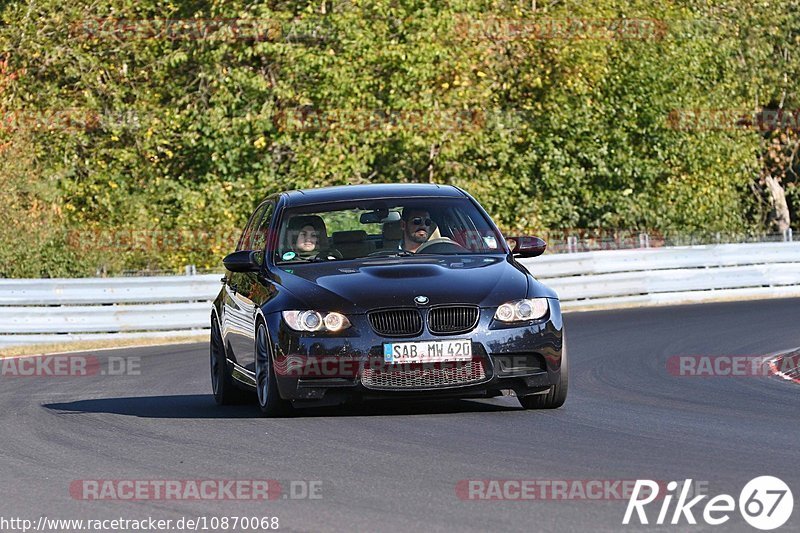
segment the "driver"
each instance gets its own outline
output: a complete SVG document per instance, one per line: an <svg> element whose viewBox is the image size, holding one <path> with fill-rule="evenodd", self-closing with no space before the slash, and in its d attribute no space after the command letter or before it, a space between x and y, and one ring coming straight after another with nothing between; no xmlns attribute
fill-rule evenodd
<svg viewBox="0 0 800 533"><path fill-rule="evenodd" d="M421 245L427 241L430 237L433 223L431 219L428 211L423 208L404 208L401 215L401 227L403 234L403 238L400 244L400 250L415 253Z"/></svg>

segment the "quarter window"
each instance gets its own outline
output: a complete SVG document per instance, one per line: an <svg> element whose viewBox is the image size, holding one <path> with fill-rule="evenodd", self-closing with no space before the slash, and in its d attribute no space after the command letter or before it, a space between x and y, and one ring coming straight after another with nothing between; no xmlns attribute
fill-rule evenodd
<svg viewBox="0 0 800 533"><path fill-rule="evenodd" d="M252 250L252 236L254 227L257 225L265 211L270 204L266 203L262 203L255 211L251 217L243 232L236 250L238 251L245 250Z"/></svg>
<svg viewBox="0 0 800 533"><path fill-rule="evenodd" d="M262 251L265 247L268 239L270 224L274 210L274 205L270 203L267 206L265 211L258 224L251 234L250 250Z"/></svg>

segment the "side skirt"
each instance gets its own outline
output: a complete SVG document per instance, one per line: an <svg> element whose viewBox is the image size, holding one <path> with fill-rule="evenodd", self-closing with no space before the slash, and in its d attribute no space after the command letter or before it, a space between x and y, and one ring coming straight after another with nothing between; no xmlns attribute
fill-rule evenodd
<svg viewBox="0 0 800 533"><path fill-rule="evenodd" d="M256 387L256 383L255 374L234 362L228 359L227 360L228 364L232 365L232 370L231 374L233 378L242 384L255 389Z"/></svg>

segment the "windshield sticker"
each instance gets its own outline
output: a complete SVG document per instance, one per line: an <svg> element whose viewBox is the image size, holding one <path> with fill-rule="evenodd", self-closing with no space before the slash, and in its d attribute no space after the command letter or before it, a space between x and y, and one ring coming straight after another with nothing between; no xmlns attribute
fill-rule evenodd
<svg viewBox="0 0 800 533"><path fill-rule="evenodd" d="M296 255L296 253L292 251L287 251L289 252L284 253L282 257L283 260L288 261L293 259Z"/></svg>

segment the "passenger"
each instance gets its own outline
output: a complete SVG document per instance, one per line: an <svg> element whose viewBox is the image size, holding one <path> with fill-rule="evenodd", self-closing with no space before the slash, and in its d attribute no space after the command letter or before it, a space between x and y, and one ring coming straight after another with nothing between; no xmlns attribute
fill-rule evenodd
<svg viewBox="0 0 800 533"><path fill-rule="evenodd" d="M291 219L288 224L287 237L289 253L294 252L295 256L304 259L309 259L317 256L328 248L328 242L326 229L324 221L318 216L313 215L309 216L296 216Z"/></svg>
<svg viewBox="0 0 800 533"><path fill-rule="evenodd" d="M300 229L298 236L295 243L294 248L298 256L305 258L314 255L318 252L318 232L312 225L306 225Z"/></svg>
<svg viewBox="0 0 800 533"><path fill-rule="evenodd" d="M401 215L401 227L403 234L403 238L400 244L400 250L415 253L422 244L426 242L430 238L433 224L428 211L423 208L404 208Z"/></svg>

